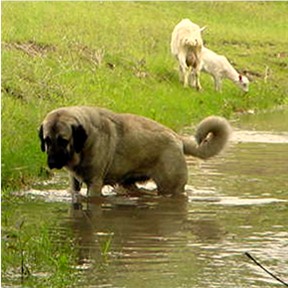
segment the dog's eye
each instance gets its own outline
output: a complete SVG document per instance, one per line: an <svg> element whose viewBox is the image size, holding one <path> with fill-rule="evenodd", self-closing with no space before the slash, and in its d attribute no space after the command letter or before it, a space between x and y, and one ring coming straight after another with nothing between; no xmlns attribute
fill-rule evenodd
<svg viewBox="0 0 288 288"><path fill-rule="evenodd" d="M68 140L61 137L58 137L57 141L60 146L65 147L68 145L69 141Z"/></svg>

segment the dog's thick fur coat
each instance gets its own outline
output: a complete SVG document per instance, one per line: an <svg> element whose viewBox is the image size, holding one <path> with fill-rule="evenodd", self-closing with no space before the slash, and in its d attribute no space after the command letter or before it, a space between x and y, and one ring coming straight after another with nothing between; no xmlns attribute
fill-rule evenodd
<svg viewBox="0 0 288 288"><path fill-rule="evenodd" d="M48 156L48 166L52 169L66 167L71 173L71 184L72 194L75 200L83 182L88 186L88 196L100 195L102 187L107 184L124 186L126 188L135 188L135 182L153 179L157 186L158 194L178 194L184 192L184 187L187 182L187 170L185 155L191 155L199 158L206 159L219 153L223 148L228 140L230 132L230 126L224 118L213 116L204 119L198 126L195 137L180 136L170 129L150 119L132 114L119 114L102 108L82 106L75 106L56 109L48 114L41 125L39 132L42 151L46 151Z"/></svg>

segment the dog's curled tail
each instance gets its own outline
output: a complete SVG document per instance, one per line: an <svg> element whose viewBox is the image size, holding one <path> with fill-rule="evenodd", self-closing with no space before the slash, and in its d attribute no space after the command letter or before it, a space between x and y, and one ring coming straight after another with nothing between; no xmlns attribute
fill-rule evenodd
<svg viewBox="0 0 288 288"><path fill-rule="evenodd" d="M226 145L229 139L231 132L231 126L225 118L216 116L210 116L201 121L198 125L196 130L195 139L191 137L182 137L183 144L184 148L184 154L194 156L203 159L207 159L218 154Z"/></svg>

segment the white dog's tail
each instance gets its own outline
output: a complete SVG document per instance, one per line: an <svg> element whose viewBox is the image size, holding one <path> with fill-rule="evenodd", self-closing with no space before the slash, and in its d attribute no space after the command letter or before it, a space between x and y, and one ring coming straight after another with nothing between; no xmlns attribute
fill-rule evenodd
<svg viewBox="0 0 288 288"><path fill-rule="evenodd" d="M181 137L183 143L184 149L184 154L194 156L203 159L207 159L218 154L224 148L228 141L231 131L231 127L227 120L224 118L216 116L210 116L201 121L198 126L196 130L195 139L191 137Z"/></svg>

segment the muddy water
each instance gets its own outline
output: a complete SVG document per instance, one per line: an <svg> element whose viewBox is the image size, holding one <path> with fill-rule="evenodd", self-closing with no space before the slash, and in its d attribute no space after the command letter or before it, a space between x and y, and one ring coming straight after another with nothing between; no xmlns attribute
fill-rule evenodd
<svg viewBox="0 0 288 288"><path fill-rule="evenodd" d="M288 282L288 183L287 179L288 163L288 112L278 111L274 113L246 116L234 124L237 128L233 137L233 143L222 155L206 162L188 158L189 170L189 182L187 186L188 199L173 199L151 196L111 199L110 204L100 205L90 205L90 209L72 210L69 204L69 195L62 189L30 191L34 197L41 197L49 202L41 206L42 213L49 212L57 213L63 236L72 234L77 253L77 262L74 267L79 275L78 287L202 287L281 287L281 284L264 272L243 253L248 252L264 266L284 281ZM26 207L24 213L33 213L34 209ZM61 209L55 209L55 205L59 206L60 201L63 205Z"/></svg>

